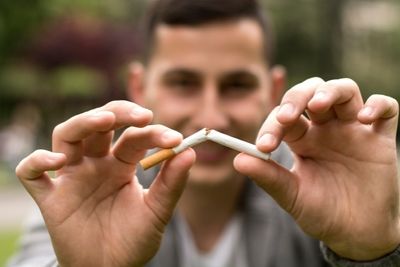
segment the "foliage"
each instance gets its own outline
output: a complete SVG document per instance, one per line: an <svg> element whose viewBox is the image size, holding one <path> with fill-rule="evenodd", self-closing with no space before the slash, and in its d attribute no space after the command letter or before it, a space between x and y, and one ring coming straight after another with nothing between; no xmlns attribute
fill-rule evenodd
<svg viewBox="0 0 400 267"><path fill-rule="evenodd" d="M10 257L13 253L17 245L18 238L20 234L21 233L17 230L13 229L1 229L0 234L0 266L5 266L6 263Z"/></svg>
<svg viewBox="0 0 400 267"><path fill-rule="evenodd" d="M29 39L34 35L35 31L40 24L46 19L47 15L45 1L41 0L16 0L14 1L0 1L0 66L7 63L8 60L17 52L21 50Z"/></svg>
<svg viewBox="0 0 400 267"><path fill-rule="evenodd" d="M121 78L121 69L133 58L137 56L140 39L135 27L142 12L145 0L130 1L126 0L105 1L87 0L17 0L13 1L0 1L0 122L5 121L18 101L33 101L43 107L52 101L62 99L65 106L74 105L78 102L85 106L95 98L105 101L115 98L121 98L124 85ZM290 86L312 76L319 76L325 79L344 76L353 78L359 83L366 97L375 92L387 94L400 100L400 91L396 89L400 83L400 77L397 73L400 68L400 3L395 0L369 1L357 0L303 0L299 1L283 0L261 0L271 16L276 35L276 62L287 67ZM380 12L378 16L364 18L369 11ZM76 105L77 111L82 108Z"/></svg>

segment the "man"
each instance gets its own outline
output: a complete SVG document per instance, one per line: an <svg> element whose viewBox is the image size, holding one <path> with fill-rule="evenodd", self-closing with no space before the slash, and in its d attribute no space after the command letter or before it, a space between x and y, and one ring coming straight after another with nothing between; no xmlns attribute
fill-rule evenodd
<svg viewBox="0 0 400 267"><path fill-rule="evenodd" d="M137 64L132 67L129 94L136 103L118 101L76 116L57 126L53 134L53 151L38 150L23 160L17 168L17 175L40 208L52 241L36 237L41 226L33 226L22 251L15 264L31 264L37 266L193 266L324 266L321 252L315 248L315 241L303 233L322 241L323 254L335 266L400 266L399 246L400 238L398 205L399 201L395 135L399 105L392 98L375 95L364 103L357 85L348 78L326 82L316 77L292 87L280 100L284 87L284 70L270 65L270 34L256 3L248 0L208 1L165 0L156 2L149 16L147 46L143 65ZM208 127L256 144L262 152L274 151L274 161L264 161L209 142L187 150L163 164L149 188L144 190L136 178L137 164L148 149L173 147L179 144L183 137L204 127ZM112 145L114 129L129 126ZM50 170L57 170L57 179L53 180L45 173ZM282 141L287 143L294 160L290 169L291 156Z"/></svg>

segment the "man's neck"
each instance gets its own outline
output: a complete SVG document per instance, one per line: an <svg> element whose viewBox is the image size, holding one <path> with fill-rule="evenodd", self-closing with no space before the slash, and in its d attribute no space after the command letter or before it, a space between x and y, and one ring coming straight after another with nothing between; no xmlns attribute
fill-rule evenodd
<svg viewBox="0 0 400 267"><path fill-rule="evenodd" d="M238 203L244 187L245 181L245 177L235 177L226 183L215 186L204 187L188 185L179 201L178 208L181 214L186 221L191 231L196 245L199 250L205 252L210 251L218 241L228 222L230 221L237 211Z"/></svg>

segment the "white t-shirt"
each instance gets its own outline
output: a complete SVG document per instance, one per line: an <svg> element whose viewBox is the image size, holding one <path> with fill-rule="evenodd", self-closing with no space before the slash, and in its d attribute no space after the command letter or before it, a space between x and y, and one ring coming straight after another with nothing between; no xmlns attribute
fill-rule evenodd
<svg viewBox="0 0 400 267"><path fill-rule="evenodd" d="M228 224L212 251L205 253L199 251L195 244L190 230L186 222L182 217L178 216L178 235L181 240L181 245L180 249L181 253L181 266L188 267L248 267L244 239L244 235L242 231L243 217L236 214Z"/></svg>

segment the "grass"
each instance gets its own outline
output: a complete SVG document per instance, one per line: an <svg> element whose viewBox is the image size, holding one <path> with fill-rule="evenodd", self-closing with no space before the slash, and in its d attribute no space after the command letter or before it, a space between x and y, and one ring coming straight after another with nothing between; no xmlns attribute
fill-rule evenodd
<svg viewBox="0 0 400 267"><path fill-rule="evenodd" d="M6 266L5 265L7 261L14 252L16 248L18 239L20 234L20 231L15 229L7 229L9 230L4 229L0 229L0 267Z"/></svg>

